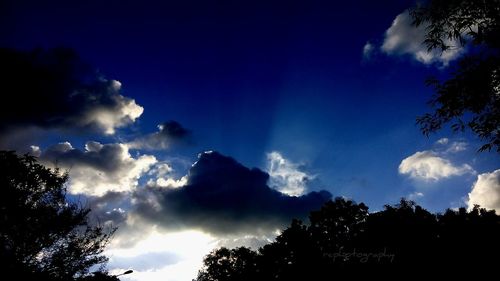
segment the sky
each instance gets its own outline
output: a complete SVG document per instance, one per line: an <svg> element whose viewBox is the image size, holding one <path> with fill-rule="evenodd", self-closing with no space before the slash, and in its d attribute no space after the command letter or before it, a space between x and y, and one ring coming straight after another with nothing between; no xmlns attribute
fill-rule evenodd
<svg viewBox="0 0 500 281"><path fill-rule="evenodd" d="M432 110L427 103L434 91L425 86L425 79L432 75L444 78L457 59L468 52L467 45L443 53L429 52L423 44L424 29L413 27L407 11L414 1L90 1L1 1L0 8L0 44L3 65L1 83L9 99L1 105L0 148L32 153L45 165L69 171L68 189L72 200L82 200L91 207L94 220L120 227L106 253L111 258L108 267L115 274L133 268L134 274L122 276L122 280L192 280L201 266L203 257L216 247L259 246L270 241L295 217L306 218L308 211L316 209L331 198L339 196L366 203L373 213L405 196L433 212L476 204L500 211L500 163L495 152L476 152L482 142L470 133L453 133L448 127L426 138L415 124L416 117Z"/></svg>

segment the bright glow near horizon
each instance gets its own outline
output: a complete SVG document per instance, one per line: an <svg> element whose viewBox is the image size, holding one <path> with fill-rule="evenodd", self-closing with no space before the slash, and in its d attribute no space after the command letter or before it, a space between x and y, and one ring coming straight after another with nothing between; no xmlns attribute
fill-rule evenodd
<svg viewBox="0 0 500 281"><path fill-rule="evenodd" d="M119 274L128 269L135 270L132 274L121 276L121 280L140 281L152 281L156 280L169 281L173 281L190 280L196 277L197 272L201 267L204 256L217 246L217 240L213 237L200 231L186 231L163 234L155 231L146 238L130 248L111 248L106 251L105 255L111 258L108 267L110 270L111 274ZM132 264L130 268L118 268L114 266L114 262L118 259L123 258L132 258L151 253L170 253L180 258L177 262L161 267L142 270L134 269Z"/></svg>

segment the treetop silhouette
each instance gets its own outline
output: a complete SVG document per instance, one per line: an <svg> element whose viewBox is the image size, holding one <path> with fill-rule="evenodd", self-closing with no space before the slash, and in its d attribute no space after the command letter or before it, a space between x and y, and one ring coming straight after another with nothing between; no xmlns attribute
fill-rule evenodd
<svg viewBox="0 0 500 281"><path fill-rule="evenodd" d="M90 210L67 200L65 184L68 178L67 174L61 174L59 170L51 170L39 164L35 158L29 155L19 156L12 152L0 151L0 228L0 263L2 267L2 274L8 276L16 276L24 280L117 280L106 274L103 264L107 259L102 253L113 233L113 229L107 230L100 226L91 225L88 220ZM98 271L92 274L88 271L100 265Z"/></svg>
<svg viewBox="0 0 500 281"><path fill-rule="evenodd" d="M428 79L427 84L435 89L435 94L429 103L435 110L417 118L417 122L425 135L438 131L447 123L452 123L451 128L455 131L463 131L468 128L486 143L480 147L480 151L495 149L500 153L500 0L459 0L455 1L439 0L422 1L410 11L415 26L426 26L426 39L423 43L427 45L429 51L436 50L444 51L454 48L459 48L470 44L468 53L452 66L447 79L442 81L434 77ZM453 42L457 42L459 46L453 46Z"/></svg>
<svg viewBox="0 0 500 281"><path fill-rule="evenodd" d="M447 274L452 277L460 273L461 268L470 271L482 271L486 266L494 264L500 247L498 240L500 236L500 217L493 211L488 211L477 206L468 211L464 207L457 210L447 210L442 214L433 214L411 201L403 199L397 205L386 205L382 211L369 213L366 205L341 198L326 203L320 210L311 212L308 225L296 219L272 242L255 251L247 248L228 249L224 248L217 249L206 256L203 267L199 272L197 281L266 280L328 280L334 277L354 278L358 277L401 278L401 274L411 272L413 276L429 276L429 274Z"/></svg>

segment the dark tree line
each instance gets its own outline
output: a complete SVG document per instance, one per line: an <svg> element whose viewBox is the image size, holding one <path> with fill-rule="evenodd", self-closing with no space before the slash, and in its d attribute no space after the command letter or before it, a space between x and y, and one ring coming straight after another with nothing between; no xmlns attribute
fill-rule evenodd
<svg viewBox="0 0 500 281"><path fill-rule="evenodd" d="M331 280L342 277L356 278L367 276L378 279L406 278L402 274L408 274L412 277L434 276L438 274L459 275L463 272L475 272L482 273L492 271L498 261L498 255L500 248L500 217L493 211L488 211L477 206L468 211L464 208L456 210L447 210L442 214L433 214L412 202L402 199L400 203L394 206L386 205L381 212L369 213L366 205L337 197L323 206L320 210L311 212L308 225L296 219L273 242L262 247L256 251L243 247L234 249L221 248L214 251L205 257L203 268L199 272L197 281L294 280Z"/></svg>
<svg viewBox="0 0 500 281"><path fill-rule="evenodd" d="M435 50L444 51L459 47L468 46L468 51L450 70L446 79L440 80L434 77L428 79L427 84L435 89L435 95L430 101L430 105L434 108L434 112L425 114L417 119L417 123L421 126L422 132L427 135L439 130L446 124L450 123L453 131L463 131L468 128L481 139L484 143L480 151L493 149L500 153L500 0L430 0L421 2L410 10L415 26L426 25L426 38L423 43L427 45L429 51ZM457 42L458 46L454 46L451 42Z"/></svg>
<svg viewBox="0 0 500 281"><path fill-rule="evenodd" d="M107 274L103 265L108 259L101 254L115 230L89 224L88 217L90 210L77 203L68 201L66 197L66 188L67 174L61 174L59 170L51 170L39 164L35 158L29 155L19 156L12 152L0 151L0 264L2 279L62 281L79 280L83 281L114 280L119 280ZM96 272L89 272L91 268L99 267Z"/></svg>

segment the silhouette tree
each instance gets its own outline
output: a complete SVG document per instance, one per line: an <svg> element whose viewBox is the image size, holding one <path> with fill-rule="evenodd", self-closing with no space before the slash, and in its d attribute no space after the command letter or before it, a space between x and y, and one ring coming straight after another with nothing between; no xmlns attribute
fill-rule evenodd
<svg viewBox="0 0 500 281"><path fill-rule="evenodd" d="M468 211L464 207L456 211L448 210L443 214L433 214L411 201L403 199L396 205L387 205L379 212L368 213L368 207L362 203L357 204L353 201L337 198L333 201L327 202L320 210L311 212L309 225L304 225L300 220L294 220L274 241L260 248L257 252L244 248L233 250L224 248L214 251L205 258L205 265L199 273L197 281L242 280L323 280L349 278L354 279L362 277L393 279L402 277L401 273L411 273L413 277L427 277L431 274L444 273L453 276L461 273L457 269L462 268L471 271L481 271L488 265L492 265L498 260L489 258L500 252L500 246L497 241L500 236L500 217L493 211L488 211L477 206Z"/></svg>
<svg viewBox="0 0 500 281"><path fill-rule="evenodd" d="M243 247L232 249L228 249L223 247L214 251L205 258L204 263L204 268L199 273L197 281L213 281L217 280L222 281L236 280L245 281L256 280L257 264L257 253L247 248Z"/></svg>
<svg viewBox="0 0 500 281"><path fill-rule="evenodd" d="M290 226L286 229L276 238L275 242L266 245L259 250L258 269L259 267L259 280L265 280L269 279L276 280L301 280L314 279L314 273L321 268L314 265L319 265L322 259L321 255L314 243L305 225L299 220L293 220Z"/></svg>
<svg viewBox="0 0 500 281"><path fill-rule="evenodd" d="M337 198L333 201L329 201L319 210L311 213L309 226L305 225L299 220L294 219L289 227L284 230L273 242L262 247L258 251L252 253L252 261L256 261L255 266L247 267L245 276L251 276L253 280L319 280L331 274L332 269L339 275L343 269L347 275L349 268L345 265L351 262L340 257L334 261L334 255L342 248L348 248L360 234L368 214L368 208L363 204L357 204L352 201L347 201L341 198ZM224 279L219 277L220 275L213 273L232 272L227 261L227 254L222 256L220 251L214 251L205 258L205 266L199 273L197 280L242 280L240 279ZM245 257L233 255L237 252L232 252L232 259L237 260ZM236 275L232 274L223 274L225 278ZM232 251L223 248L225 253Z"/></svg>
<svg viewBox="0 0 500 281"><path fill-rule="evenodd" d="M116 280L106 274L102 265L108 259L101 255L103 250L113 233L114 229L107 231L100 226L90 226L87 216L90 210L82 207L78 204L66 201L66 186L67 174L61 174L59 170L51 170L39 164L34 157L28 155L19 156L12 152L0 151L0 263L2 267L2 274L8 276L17 276L21 278L45 280L74 280L85 278L84 280ZM101 265L98 273L90 275L89 268Z"/></svg>
<svg viewBox="0 0 500 281"><path fill-rule="evenodd" d="M98 272L94 272L91 274L83 277L78 281L119 281L118 277L114 276L115 275L110 275L106 272L100 271L96 271Z"/></svg>
<svg viewBox="0 0 500 281"><path fill-rule="evenodd" d="M322 253L329 254L336 252L342 247L351 247L357 237L361 234L368 215L368 207L362 203L358 205L352 201L341 198L337 198L333 201L326 202L320 210L311 212L309 217L310 221L310 225L308 230Z"/></svg>
<svg viewBox="0 0 500 281"><path fill-rule="evenodd" d="M447 80L441 81L434 77L427 80L427 84L435 89L435 95L430 101L431 106L435 108L434 113L428 113L417 118L417 122L421 127L422 132L427 135L441 129L444 124L451 122L453 131L464 131L467 127L486 143L481 147L480 151L495 149L500 153L500 0L458 0L454 1L440 0L430 0L422 2L410 11L415 26L426 25L426 38L424 42L430 51L435 49L445 51L459 46L452 46L452 42L457 42L463 46L470 42L472 50L452 67Z"/></svg>
<svg viewBox="0 0 500 281"><path fill-rule="evenodd" d="M443 214L438 215L439 236L437 241L440 251L439 255L441 260L447 260L450 265L450 269L461 266L469 268L486 268L499 259L490 259L500 251L500 243L498 243L498 237L500 237L500 220L498 215L492 210L485 210L476 205L468 212L464 207L457 210L448 210Z"/></svg>
<svg viewBox="0 0 500 281"><path fill-rule="evenodd" d="M423 268L427 272L430 266L435 265L435 256L430 253L436 253L436 240L438 236L436 216L411 201L403 199L399 203L393 206L387 204L382 211L370 214L366 223L363 234L357 246L367 253L378 253L385 252L395 255L393 259L385 258L380 260L372 259L370 267L380 273L387 270L392 272L396 270L402 271L407 270L412 270L417 266Z"/></svg>

